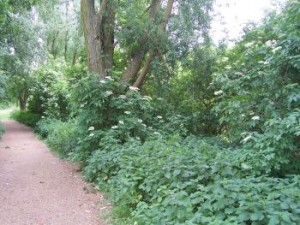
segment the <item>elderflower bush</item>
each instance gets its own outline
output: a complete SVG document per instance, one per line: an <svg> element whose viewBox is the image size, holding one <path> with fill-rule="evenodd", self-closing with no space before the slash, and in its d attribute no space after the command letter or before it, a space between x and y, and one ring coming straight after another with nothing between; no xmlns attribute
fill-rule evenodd
<svg viewBox="0 0 300 225"><path fill-rule="evenodd" d="M218 97L218 103L213 110L219 115L223 130L223 135L231 141L237 144L239 143L255 154L261 155L265 159L265 163L274 173L292 173L299 170L299 120L300 94L300 81L299 77L300 69L299 52L300 40L299 38L300 32L297 25L300 18L298 12L300 5L295 1L291 1L279 16L270 16L263 26L256 28L245 35L244 40L228 53L226 64L231 63L231 68L223 69L215 76L214 83L216 91L222 90L223 94Z"/></svg>
<svg viewBox="0 0 300 225"><path fill-rule="evenodd" d="M84 162L90 155L94 151L98 149L105 149L116 143L124 143L131 138L135 138L144 142L149 136L166 133L175 133L186 132L183 125L184 121L181 116L177 115L168 116L171 114L169 110L160 111L159 108L169 108L166 102L163 106L161 102L156 103L151 97L142 95L138 88L115 82L113 78L109 77L101 79L95 75L91 75L82 79L72 87L73 91L71 95L71 106L73 114L78 119L79 131L81 137L78 141L78 147L73 153L74 158Z"/></svg>

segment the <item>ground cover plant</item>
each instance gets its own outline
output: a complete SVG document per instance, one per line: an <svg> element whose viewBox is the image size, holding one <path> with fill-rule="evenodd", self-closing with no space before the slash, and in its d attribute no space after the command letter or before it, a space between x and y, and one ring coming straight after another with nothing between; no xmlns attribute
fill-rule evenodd
<svg viewBox="0 0 300 225"><path fill-rule="evenodd" d="M2 123L0 123L0 140L2 138L3 134L5 131L4 127Z"/></svg>

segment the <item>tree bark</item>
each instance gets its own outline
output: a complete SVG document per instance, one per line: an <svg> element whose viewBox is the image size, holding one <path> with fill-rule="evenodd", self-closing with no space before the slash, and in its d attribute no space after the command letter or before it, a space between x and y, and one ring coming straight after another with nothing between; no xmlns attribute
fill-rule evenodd
<svg viewBox="0 0 300 225"><path fill-rule="evenodd" d="M139 73L137 78L133 86L140 88L141 88L144 83L145 80L147 75L149 72L151 67L151 63L152 61L155 57L155 51L152 49L149 54L143 67ZM174 0L168 0L167 6L166 7L164 16L163 20L160 25L159 30L160 36L166 30L166 26L171 15L172 10L174 2ZM158 42L161 40L157 40Z"/></svg>
<svg viewBox="0 0 300 225"><path fill-rule="evenodd" d="M145 34L145 35L142 39L142 43L140 43L140 47L136 52L133 57L129 65L122 75L122 80L126 82L130 82L137 74L141 66L144 57L147 52L147 50L145 46L145 44L147 41L147 34ZM155 21L155 18L157 14L157 12L161 3L161 0L152 0L152 2L150 6L149 16L150 20Z"/></svg>
<svg viewBox="0 0 300 225"><path fill-rule="evenodd" d="M21 111L24 111L26 108L28 97L29 96L25 93L21 93L19 96L19 106Z"/></svg>
<svg viewBox="0 0 300 225"><path fill-rule="evenodd" d="M88 66L89 71L97 73L102 78L112 75L113 65L113 57L115 45L114 43L115 21L115 16L116 14L113 0L102 0L100 8L96 14L95 9L95 0L81 0L81 16L83 24L86 50L87 50ZM145 80L151 66L152 61L156 55L156 49L149 49L146 43L149 42L149 38L148 31L145 31L138 48L130 59L127 68L122 72L121 81L129 83L133 82L133 85L137 87L141 87ZM146 9L145 13L148 13L149 20L152 21L154 26L156 26L160 37L165 30L173 8L174 0L168 0L164 12L163 18L159 23L158 18L158 13L162 8L163 0L151 0L150 6Z"/></svg>
<svg viewBox="0 0 300 225"><path fill-rule="evenodd" d="M102 16L102 20L100 24L100 25L102 29L103 37L102 43L103 47L103 58L106 76L112 76L113 62L114 49L115 47L114 42L115 22L115 7L111 4L107 4L107 2L105 7L106 13ZM99 14L101 13L100 11Z"/></svg>
<svg viewBox="0 0 300 225"><path fill-rule="evenodd" d="M90 72L95 72L96 74L97 72L100 77L104 77L102 62L101 55L101 45L100 36L97 32L97 17L95 11L95 9L94 0L81 0L81 16L83 24L85 41L85 45L87 53L88 63L88 68Z"/></svg>

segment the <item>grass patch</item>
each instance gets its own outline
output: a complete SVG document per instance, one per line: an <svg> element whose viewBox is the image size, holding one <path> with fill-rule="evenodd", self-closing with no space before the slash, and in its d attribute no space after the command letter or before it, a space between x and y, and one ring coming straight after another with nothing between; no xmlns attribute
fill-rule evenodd
<svg viewBox="0 0 300 225"><path fill-rule="evenodd" d="M9 107L4 109L1 109L0 112L0 120L7 120L11 118L11 116L12 112L16 110L16 107L12 106Z"/></svg>

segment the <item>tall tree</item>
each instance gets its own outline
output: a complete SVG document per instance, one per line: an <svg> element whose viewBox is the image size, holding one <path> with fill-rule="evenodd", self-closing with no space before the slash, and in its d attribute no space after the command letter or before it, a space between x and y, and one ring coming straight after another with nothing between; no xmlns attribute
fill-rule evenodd
<svg viewBox="0 0 300 225"><path fill-rule="evenodd" d="M119 0L102 0L98 7L95 0L81 0L81 16L83 24L89 71L97 73L101 77L109 76L113 74L114 70L114 54L117 49L124 53L125 60L127 64L121 71L117 71L121 74L120 80L129 83L136 87L141 87L150 71L151 64L155 58L163 56L167 51L169 43L173 41L176 42L176 37L181 34L180 30L183 24L187 25L189 29L182 32L187 31L184 35L194 36L196 30L200 33L207 28L209 14L212 4L212 0L179 1L180 0L153 0L131 1L127 2ZM189 21L193 21L192 25Z"/></svg>

